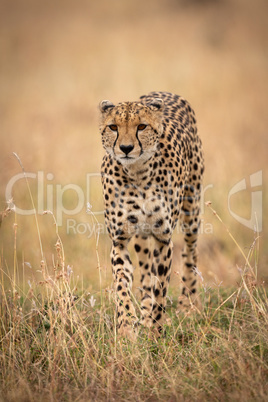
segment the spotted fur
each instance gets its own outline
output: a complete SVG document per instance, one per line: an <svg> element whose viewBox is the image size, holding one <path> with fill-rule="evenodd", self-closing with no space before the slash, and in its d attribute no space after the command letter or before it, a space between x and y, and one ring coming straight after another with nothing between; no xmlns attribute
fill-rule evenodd
<svg viewBox="0 0 268 402"><path fill-rule="evenodd" d="M131 337L135 324L138 320L131 296L134 269L127 246L130 240L134 237L134 247L138 257L141 274L141 324L150 327L154 326L161 333L166 305L166 299L170 278L173 246L171 238L178 221L181 225L185 242L183 254L182 294L179 298L179 305L183 308L187 308L193 303L198 304L198 278L196 269L197 259L196 245L200 223L200 196L204 167L203 160L202 145L197 133L195 114L188 102L180 96L164 92L153 92L140 98L138 102L124 102L115 106L109 101L102 101L100 105L101 116L100 121L100 129L103 146L106 151L101 168L105 211L105 220L112 243L111 260L117 299L118 331Z"/></svg>

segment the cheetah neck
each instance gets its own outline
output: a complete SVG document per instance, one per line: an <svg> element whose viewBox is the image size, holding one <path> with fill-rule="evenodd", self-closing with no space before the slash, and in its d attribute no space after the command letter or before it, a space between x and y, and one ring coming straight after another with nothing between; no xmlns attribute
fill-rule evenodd
<svg viewBox="0 0 268 402"><path fill-rule="evenodd" d="M151 156L148 160L144 161L137 161L137 162L127 166L124 166L123 169L124 173L133 180L139 182L143 180L145 176L148 178L152 177L154 172L153 169L153 165L158 156L158 154Z"/></svg>

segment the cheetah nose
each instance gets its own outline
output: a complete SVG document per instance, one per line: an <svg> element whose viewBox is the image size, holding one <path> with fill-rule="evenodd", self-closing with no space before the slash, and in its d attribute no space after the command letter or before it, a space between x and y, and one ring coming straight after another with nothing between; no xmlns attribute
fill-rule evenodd
<svg viewBox="0 0 268 402"><path fill-rule="evenodd" d="M134 146L132 145L120 145L120 148L122 152L124 152L127 156L134 148Z"/></svg>

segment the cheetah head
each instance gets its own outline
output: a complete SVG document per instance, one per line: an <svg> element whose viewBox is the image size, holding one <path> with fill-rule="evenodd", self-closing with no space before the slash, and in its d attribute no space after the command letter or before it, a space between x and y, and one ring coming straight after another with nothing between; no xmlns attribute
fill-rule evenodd
<svg viewBox="0 0 268 402"><path fill-rule="evenodd" d="M127 102L116 105L106 100L102 101L99 106L101 114L100 123L100 130L102 137L102 143L104 148L111 156L115 158L124 165L134 164L138 161L146 161L157 151L160 137L163 131L162 121L164 105L163 99L155 98L152 102L146 105L138 102Z"/></svg>

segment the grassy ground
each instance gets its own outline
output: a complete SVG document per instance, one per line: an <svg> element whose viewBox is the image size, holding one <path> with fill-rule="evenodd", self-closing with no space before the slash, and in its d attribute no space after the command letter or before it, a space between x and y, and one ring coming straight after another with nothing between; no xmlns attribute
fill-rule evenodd
<svg viewBox="0 0 268 402"><path fill-rule="evenodd" d="M0 328L1 347L0 352L0 385L2 401L86 401L90 400L143 401L165 400L174 401L229 401L266 401L268 391L268 298L264 287L256 287L256 279L253 269L247 266L242 274L240 284L231 290L201 288L204 309L199 314L185 316L176 312L176 296L170 295L164 335L157 339L146 329L141 328L137 340L133 342L117 337L113 290L108 288L92 294L84 290L79 291L73 280L72 269L64 264L64 252L59 238L56 245L57 253L53 272L48 272L45 263L41 263L42 281L29 283L29 289L20 289L13 280L9 290L2 289L0 304L1 315Z"/></svg>
<svg viewBox="0 0 268 402"><path fill-rule="evenodd" d="M0 5L0 131L1 147L0 170L0 210L4 211L0 232L1 300L0 372L3 400L69 400L106 399L153 400L157 399L264 400L267 393L267 300L263 287L267 281L268 250L266 245L267 229L267 131L268 57L267 0L237 0L213 1L175 0L97 1L62 2L27 0L1 0ZM176 301L181 280L179 274L182 241L179 232L174 234L175 249L170 294L170 306L165 338L155 341L142 332L136 344L118 340L115 332L113 298L109 257L110 245L101 213L96 214L103 209L99 172L103 152L98 132L98 102L104 98L114 101L133 100L152 90L166 90L185 96L195 109L200 133L204 146L206 165L202 211L203 224L199 244L199 267L204 277L202 292L205 308L198 317L176 317ZM262 183L255 189L262 192L262 231L257 233L241 224L231 215L231 211L246 219L250 218L252 206L250 175L262 171ZM26 210L36 208L37 214L24 215L7 209L7 188L16 175L21 175L10 191L16 207ZM228 208L228 196L234 185L244 179L248 188L232 197ZM205 205L212 200L212 205L224 223L219 220L211 208ZM89 201L95 216L85 213ZM22 170L35 176L24 179ZM133 291L136 297L138 282L136 278ZM76 293L80 298L69 301ZM253 272L246 261L248 255Z"/></svg>

